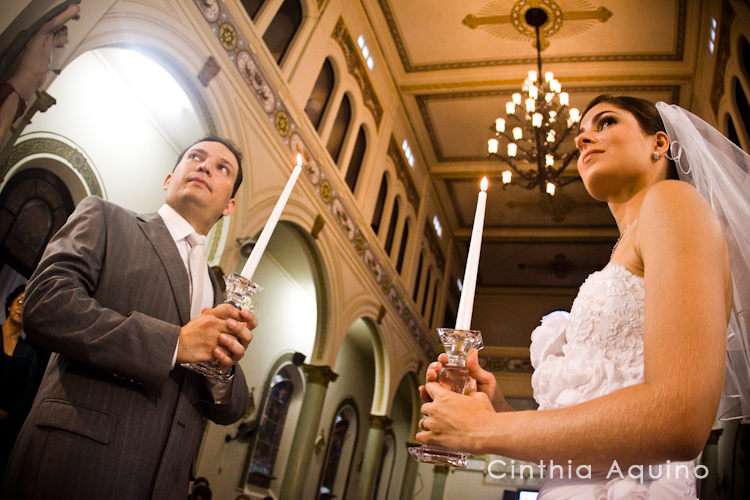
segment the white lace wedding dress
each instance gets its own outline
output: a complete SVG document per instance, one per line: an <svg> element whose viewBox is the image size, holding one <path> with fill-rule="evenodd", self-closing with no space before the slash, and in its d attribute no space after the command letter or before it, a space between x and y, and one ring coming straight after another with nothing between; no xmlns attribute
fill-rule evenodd
<svg viewBox="0 0 750 500"><path fill-rule="evenodd" d="M644 289L643 278L633 274L620 264L611 263L602 270L591 274L582 285L569 313L558 310L544 317L531 336L531 362L535 369L532 379L534 395L540 410L561 408L586 401L643 381L643 343ZM637 468L629 472L627 465L613 464L614 468L602 473L591 473L591 479L583 468L578 474L574 465L570 474L567 462L555 470L549 466L545 472L546 481L541 491L540 498L557 500L564 499L695 499L695 473L693 462L673 462L662 465L643 466L641 474Z"/></svg>

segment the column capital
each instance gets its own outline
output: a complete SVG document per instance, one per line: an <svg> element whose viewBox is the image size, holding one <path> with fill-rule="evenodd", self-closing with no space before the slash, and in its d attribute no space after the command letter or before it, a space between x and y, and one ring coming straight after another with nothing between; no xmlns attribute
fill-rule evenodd
<svg viewBox="0 0 750 500"><path fill-rule="evenodd" d="M384 415L374 415L370 414L369 416L370 424L370 428L381 430L387 430L392 424L393 420L388 417Z"/></svg>
<svg viewBox="0 0 750 500"><path fill-rule="evenodd" d="M331 382L335 381L339 377L330 367L323 365L313 365L305 364L303 366L303 370L309 383L313 383L321 385L325 387Z"/></svg>

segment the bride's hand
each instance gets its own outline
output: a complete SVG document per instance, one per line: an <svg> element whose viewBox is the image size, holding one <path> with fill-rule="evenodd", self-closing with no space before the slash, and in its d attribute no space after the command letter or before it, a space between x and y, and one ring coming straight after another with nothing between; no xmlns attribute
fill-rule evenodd
<svg viewBox="0 0 750 500"><path fill-rule="evenodd" d="M455 393L435 382L429 382L423 387L431 401L422 405L421 411L424 416L420 423L420 431L416 435L417 440L426 444L434 444L472 453L483 453L487 445L487 438L493 434L492 428L494 418L497 414L486 394L482 392L475 392L469 395L462 395Z"/></svg>
<svg viewBox="0 0 750 500"><path fill-rule="evenodd" d="M474 392L480 392L486 394L493 407L497 412L513 410L507 402L501 392L497 384L497 381L493 373L483 369L479 364L478 357L478 351L472 350L469 355L466 362L466 366L469 371L470 379L464 394L470 394Z"/></svg>
<svg viewBox="0 0 750 500"><path fill-rule="evenodd" d="M437 382L441 370L444 364L448 363L448 355L442 352L438 357L437 361L433 362L428 366L425 377L425 383ZM419 387L420 396L424 402L431 402L432 399L426 390L424 384Z"/></svg>

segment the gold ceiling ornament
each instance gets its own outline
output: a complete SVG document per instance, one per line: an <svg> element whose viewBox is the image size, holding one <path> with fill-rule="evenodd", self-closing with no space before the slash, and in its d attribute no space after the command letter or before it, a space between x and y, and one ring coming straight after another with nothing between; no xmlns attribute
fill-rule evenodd
<svg viewBox="0 0 750 500"><path fill-rule="evenodd" d="M501 173L503 188L511 183L529 189L538 189L543 195L554 196L557 188L578 180L578 176L565 178L562 174L577 155L575 146L566 152L563 144L570 135L575 133L580 116L579 109L569 107L569 94L562 91L561 85L552 72L543 72L540 45L540 28L549 20L545 10L534 7L527 10L524 15L526 22L535 29L537 44L537 69L529 71L521 92L513 93L511 101L506 102L504 115L497 118L492 126L493 134L487 144L489 158L501 161L508 166Z"/></svg>
<svg viewBox="0 0 750 500"><path fill-rule="evenodd" d="M585 0L514 0L495 0L487 5L480 11L480 15L469 14L461 21L467 26L473 29L479 28L499 38L518 40L532 39L532 46L536 47L537 39L535 30L526 23L525 14L531 9L542 9L548 18L539 30L539 42L543 51L550 45L548 39L552 37L564 38L576 35L589 29L596 21L605 22L612 16L612 12L602 6L595 8ZM510 6L510 14L500 14L507 11Z"/></svg>

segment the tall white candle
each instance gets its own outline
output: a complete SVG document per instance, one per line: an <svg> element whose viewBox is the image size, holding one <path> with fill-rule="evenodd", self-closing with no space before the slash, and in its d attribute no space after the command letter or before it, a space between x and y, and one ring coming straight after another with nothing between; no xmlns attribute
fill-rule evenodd
<svg viewBox="0 0 750 500"><path fill-rule="evenodd" d="M469 330L471 323L476 285L484 220L488 185L488 181L487 177L483 177L481 184L481 191L479 192L471 238L463 283L463 285L455 327L458 330Z"/></svg>
<svg viewBox="0 0 750 500"><path fill-rule="evenodd" d="M252 281L252 277L258 265L273 232L299 175L301 171L302 160L302 156L299 152L297 155L297 163L268 220L259 237L240 274L244 277Z"/></svg>

